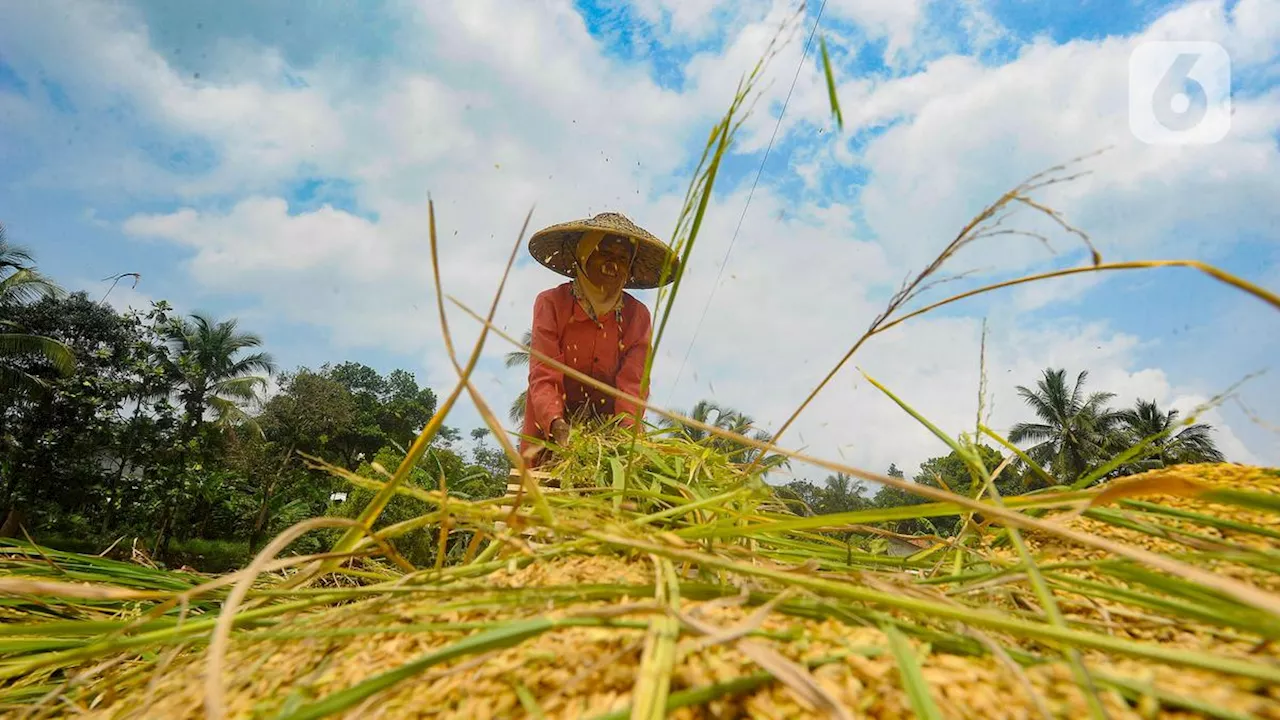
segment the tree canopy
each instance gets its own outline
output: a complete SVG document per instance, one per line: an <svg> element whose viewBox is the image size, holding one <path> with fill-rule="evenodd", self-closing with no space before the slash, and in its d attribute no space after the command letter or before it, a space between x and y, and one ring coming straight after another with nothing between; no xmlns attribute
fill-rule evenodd
<svg viewBox="0 0 1280 720"><path fill-rule="evenodd" d="M308 516L350 513L351 487L314 466L313 460L353 471L376 462L394 465L437 409L437 395L403 368L382 372L354 360L281 370L260 336L231 319L201 314L179 315L163 300L142 311L120 312L82 292L64 293L37 272L31 254L0 237L0 487L6 513L3 534L33 533L44 542L97 552L121 537L137 537L161 559L217 571L241 563L269 536ZM414 477L434 488L442 474L452 492L484 497L503 493L509 468L505 453L487 443L487 433L472 433L469 453L457 448L462 434L446 426ZM299 549L320 549L319 535L302 542Z"/></svg>

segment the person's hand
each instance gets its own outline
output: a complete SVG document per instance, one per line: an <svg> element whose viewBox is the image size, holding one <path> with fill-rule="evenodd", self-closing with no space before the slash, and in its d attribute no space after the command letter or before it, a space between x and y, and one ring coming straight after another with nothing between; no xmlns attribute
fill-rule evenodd
<svg viewBox="0 0 1280 720"><path fill-rule="evenodd" d="M562 446L567 445L569 437L570 426L563 418L557 418L552 423L550 428L552 437L555 443Z"/></svg>

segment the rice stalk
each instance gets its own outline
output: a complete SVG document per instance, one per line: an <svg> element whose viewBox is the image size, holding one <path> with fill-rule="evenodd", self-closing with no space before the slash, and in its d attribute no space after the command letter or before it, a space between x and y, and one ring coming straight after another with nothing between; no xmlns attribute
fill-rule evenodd
<svg viewBox="0 0 1280 720"><path fill-rule="evenodd" d="M366 530L370 529L397 489L402 484L425 451L464 388L470 388L469 377L480 357L488 330L482 329L465 369L459 370L460 381L416 438L396 472L360 514L358 518L360 525ZM333 553L350 552L359 541L362 533L360 528L349 528L333 546ZM336 567L336 561L322 561L306 573L297 576L290 582L303 584ZM514 258L514 251L512 259L508 264L489 311L488 320L492 320L501 297L501 292ZM432 243L434 249L434 213L432 205L429 209ZM450 355L456 366L456 358L451 351Z"/></svg>
<svg viewBox="0 0 1280 720"><path fill-rule="evenodd" d="M828 93L828 100L839 129L843 130L843 118L836 90L836 85L824 36L819 36L821 60Z"/></svg>
<svg viewBox="0 0 1280 720"><path fill-rule="evenodd" d="M669 613L664 613L651 619L648 625L633 694L633 704L630 716L633 720L656 720L664 715L670 688L672 671L675 663L676 641L679 631L679 622ZM653 557L655 579L655 600L662 607L678 611L679 595L678 582L674 582L674 569L668 559Z"/></svg>
<svg viewBox="0 0 1280 720"><path fill-rule="evenodd" d="M356 521L334 517L320 517L299 522L276 537L262 549L236 583L224 602L214 627L213 636L208 648L204 704L207 716L212 720L221 720L225 714L225 705L222 675L229 638L239 604L244 600L251 584L260 572L286 547L296 539L307 532L320 527L354 527L358 530L369 532ZM392 551L387 552L390 557L399 557Z"/></svg>
<svg viewBox="0 0 1280 720"><path fill-rule="evenodd" d="M917 613L927 617L940 617L1032 638L1058 642L1066 645L1102 650L1175 664L1230 673L1272 682L1280 682L1280 667L1266 667L1201 653L1189 653L1036 622L1018 619L988 611L956 606L839 583L801 574L792 574L640 540L587 532L587 536L609 545L729 570L739 574L766 578L828 595Z"/></svg>
<svg viewBox="0 0 1280 720"><path fill-rule="evenodd" d="M1052 591L1046 583L1039 567L1016 526L1008 526L1008 534L1034 590L1050 621L1055 627L1066 628L1066 622ZM907 403L903 401L876 380L863 372L866 379L951 448L966 464L977 485L988 474L976 450L952 439ZM1077 681L1084 690L1092 717L1105 719L1107 715L1089 673L1077 648L1069 646L1064 649ZM987 480L984 488L998 507L1005 508L1004 504L992 474ZM931 717L936 716L937 710L923 704L913 690L911 697L918 713L927 713ZM957 573L962 569L958 566L961 556L957 553ZM904 675L908 671L904 665Z"/></svg>
<svg viewBox="0 0 1280 720"><path fill-rule="evenodd" d="M532 351L532 356L583 383L618 398L622 398L676 421L753 448L786 456L791 459L874 482L898 487L914 494L947 502L979 512L985 517L1000 519L1011 526L1053 533L1076 542L1142 562L1203 583L1222 586L1234 597L1273 614L1280 615L1280 597L1232 579L1215 576L1200 569L1139 548L1078 532L1038 520L1025 514L1013 512L991 503L984 503L946 491L781 448L772 441L766 442L716 427L652 405L643 399L633 397L536 351ZM514 343L513 339L454 299L449 299L500 337ZM760 525L757 530L767 529L769 525Z"/></svg>
<svg viewBox="0 0 1280 720"><path fill-rule="evenodd" d="M928 720L941 720L942 716L930 693L930 689L922 674L920 666L913 650L901 632L894 625L885 625L884 631L889 640L889 647L897 659L903 685L916 716Z"/></svg>
<svg viewBox="0 0 1280 720"><path fill-rule="evenodd" d="M429 235L433 273L435 280L437 304L446 350L451 362L485 422L520 475L521 486L508 521L513 518L520 505L523 493L528 490L533 498L536 507L546 521L551 518L551 511L545 499L528 472L527 464L508 439L499 421L469 380L469 372L465 371L458 361L448 324L443 297L443 285L440 279L438 256L438 244L433 203L429 202ZM490 312L491 320L527 230L532 214L532 208L527 215L515 242L499 285ZM441 558L443 558L444 541L441 541Z"/></svg>

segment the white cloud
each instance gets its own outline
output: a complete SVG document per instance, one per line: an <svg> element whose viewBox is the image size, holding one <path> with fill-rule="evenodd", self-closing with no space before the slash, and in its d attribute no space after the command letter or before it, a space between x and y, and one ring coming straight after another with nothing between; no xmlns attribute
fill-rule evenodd
<svg viewBox="0 0 1280 720"><path fill-rule="evenodd" d="M1012 305L1025 313L1042 308L1080 300L1088 290L1097 286L1104 280L1100 274L1086 274L1058 278L1048 281L1020 285L1012 291Z"/></svg>
<svg viewBox="0 0 1280 720"><path fill-rule="evenodd" d="M895 0L888 2L881 0L828 0L828 11L832 16L856 22L871 38L886 38L888 42L885 57L890 60L910 46L931 0Z"/></svg>
<svg viewBox="0 0 1280 720"><path fill-rule="evenodd" d="M1201 254L1207 241L1222 243L1221 227L1243 234L1263 233L1280 220L1280 208L1263 198L1280 194L1280 156L1273 139L1280 126L1276 95L1237 96L1237 116L1231 136L1216 145L1163 147L1140 144L1128 130L1125 70L1130 50L1143 38L1178 36L1186 24L1230 44L1233 32L1190 12L1213 4L1201 4L1164 19L1139 38L1054 45L1041 40L1023 49L1017 61L986 69L967 59L947 58L932 63L920 74L875 86L853 85L853 124L874 125L896 117L905 118L870 142L862 158L872 175L862 195L868 223L899 263L914 266L926 261L945 239L995 197L1031 175L1075 157L1111 147L1107 152L1079 167L1092 173L1070 183L1045 190L1046 201L1095 238L1106 259L1134 259L1154 253ZM1043 258L1043 249L1033 240L1008 237L965 252L963 266L1015 269ZM1069 239L1055 245L1068 250Z"/></svg>
<svg viewBox="0 0 1280 720"><path fill-rule="evenodd" d="M201 288L259 300L279 320L320 327L335 348L374 346L418 357L439 393L455 378L439 341L426 231L426 194L435 198L445 289L479 312L486 310L521 222L536 203L533 227L605 210L621 210L662 237L673 228L684 188L671 182L791 7L777 2L764 18L738 27L721 52L696 56L686 66L687 90L662 89L640 68L609 59L568 2L425 1L409 4L401 32L414 43L376 79L358 85L340 67L286 68L269 47L218 73L218 83L184 77L162 60L138 26L91 4L83 15L23 8L33 36L73 38L47 69L93 109L121 102L138 115L138 125L216 146L222 163L211 174L174 179L139 160L133 183L189 194L190 207L134 215L123 226L128 234L176 243L192 252L186 269ZM1277 189L1276 98L1244 99L1233 138L1214 148L1169 150L1137 146L1124 125L1124 68L1129 40L1029 46L1016 61L994 69L961 57L942 57L910 76L881 82L842 80L842 98L849 130L897 123L844 161L862 163L870 175L858 208L785 198L768 180L757 189L737 240L731 239L747 196L745 186L714 200L657 365L654 400L686 408L705 395L739 407L775 428L872 320L907 270L921 267L976 210L1031 172L1111 142L1118 145L1095 175L1056 193L1055 201L1100 238L1105 253L1129 256L1158 246L1194 250L1196 242L1172 231L1196 220L1246 232L1276 222L1275 205L1260 199ZM806 413L786 443L881 471L892 462L908 471L943 447L855 372L861 366L951 433L971 428L976 405L980 319L940 316L916 320L872 340ZM1093 322L1066 320L1035 326L1020 312L1084 292L1092 280L1018 291L993 317L987 361L997 428L1027 416L1012 387L1033 384L1046 366L1091 370L1090 387L1170 403L1216 391L1200 379L1174 379L1138 360L1146 341ZM803 31L776 59L756 115L743 129L742 150L763 149L803 48ZM361 215L329 206L302 212L282 198L281 185L306 174L351 180ZM496 320L516 336L527 326L534 293L560 280L521 254ZM832 3L901 45L918 31L923 3ZM801 72L784 127L788 133L829 113L821 75L810 61ZM476 382L501 416L524 378L498 365L508 346L492 338ZM991 244L960 256L961 265L1017 269L1044 258L1042 247L1030 242ZM671 24L695 35L714 2L668 12ZM807 170L812 181L842 162L814 140ZM463 353L477 334L476 324L453 309L448 318ZM702 326L696 326L731 241L733 251ZM1219 427L1223 446L1249 452L1225 421ZM14 52L24 59L51 56L34 40ZM307 79L303 88L282 81L284 70ZM1241 2L1236 15L1270 12ZM1268 41L1266 33L1248 36L1250 49ZM698 340L683 371L680 365L696 331ZM126 142L99 151L117 159Z"/></svg>
<svg viewBox="0 0 1280 720"><path fill-rule="evenodd" d="M1272 0L1240 0L1231 11L1236 56L1239 61L1260 64L1274 58L1280 51L1280 5Z"/></svg>
<svg viewBox="0 0 1280 720"><path fill-rule="evenodd" d="M944 3L933 0L827 0L827 17L837 22L851 22L869 42L885 42L884 63L896 70L913 67L925 60L952 52L964 42L976 48L985 49L1006 36L1007 31L989 10L987 0L954 0ZM945 17L931 23L930 14L936 11Z"/></svg>
<svg viewBox="0 0 1280 720"><path fill-rule="evenodd" d="M231 284L232 289L247 290L244 279L237 274L267 271L302 271L322 267L339 267L355 282L374 281L390 269L388 247L379 246L374 223L328 207L303 215L289 216L286 201L278 198L252 197L239 202L229 214L209 217L188 209L164 216L135 216L124 222L124 231L135 236L178 240L198 250L191 269L198 280L208 284Z"/></svg>
<svg viewBox="0 0 1280 720"><path fill-rule="evenodd" d="M638 17L659 28L659 41L666 43L677 41L695 41L704 39L721 29L725 21L752 14L764 4L756 0L731 2L724 0L629 0Z"/></svg>

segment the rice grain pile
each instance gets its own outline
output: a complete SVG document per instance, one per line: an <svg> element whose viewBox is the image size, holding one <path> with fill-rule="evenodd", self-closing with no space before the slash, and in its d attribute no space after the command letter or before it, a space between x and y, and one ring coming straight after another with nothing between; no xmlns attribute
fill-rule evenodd
<svg viewBox="0 0 1280 720"><path fill-rule="evenodd" d="M1280 718L1280 627L1276 615L1206 586L1033 529L1022 536L1064 619L1054 622L998 524L968 524L958 565L949 540L902 559L869 550L871 534L848 545L833 532L868 514L803 517L788 513L766 484L684 440L651 439L617 495L608 440L565 460L576 485L603 492L544 494L554 521L548 524L525 502L525 518L557 535L547 544L531 544L515 531L481 541L466 563L402 574L375 560L351 561L388 578L281 589L294 570L263 575L237 612L244 620L231 631L221 675L226 718L386 717L498 718L755 717L996 718L1171 717ZM129 629L126 623L161 601L59 598L55 589L5 585L9 599L0 633L4 717L206 718L208 647L226 586L166 610L148 629ZM1175 467L1124 480L1137 488L1107 503L1066 504L1049 494L1023 501L1023 512L1040 506L1044 520L1148 549L1274 594L1280 543L1280 472L1237 465ZM16 545L8 549L4 581L30 582L71 557L37 554ZM504 517L491 504L448 501L455 532L495 527ZM1179 478L1199 484L1201 495L1158 492ZM1099 499L1106 486L1070 497ZM116 586L137 590L146 578Z"/></svg>

